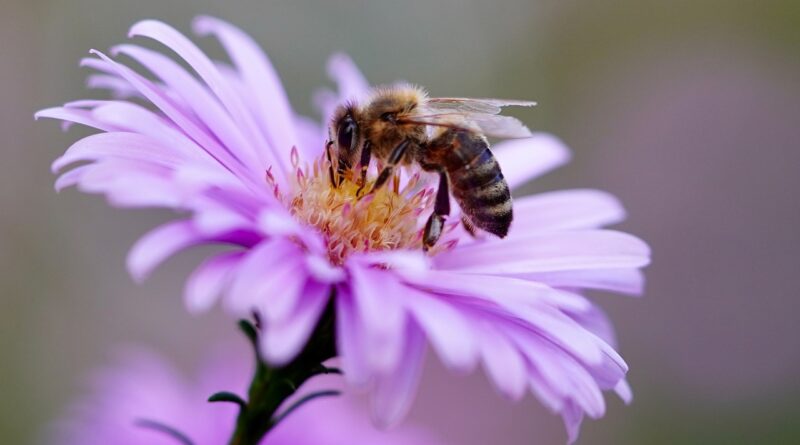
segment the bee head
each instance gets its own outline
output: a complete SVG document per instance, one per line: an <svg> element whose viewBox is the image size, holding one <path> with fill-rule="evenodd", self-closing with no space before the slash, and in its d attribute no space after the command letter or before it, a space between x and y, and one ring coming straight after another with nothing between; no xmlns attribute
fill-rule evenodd
<svg viewBox="0 0 800 445"><path fill-rule="evenodd" d="M330 130L330 140L334 142L337 150L337 155L339 162L339 170L342 171L350 168L355 164L357 157L357 151L361 137L356 116L356 107L352 104L346 104L338 108L334 114Z"/></svg>

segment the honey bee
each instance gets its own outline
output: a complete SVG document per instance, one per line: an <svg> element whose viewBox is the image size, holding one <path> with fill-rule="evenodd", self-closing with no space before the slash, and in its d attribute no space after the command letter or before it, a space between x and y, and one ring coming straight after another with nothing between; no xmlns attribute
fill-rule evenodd
<svg viewBox="0 0 800 445"><path fill-rule="evenodd" d="M439 182L433 211L426 223L423 236L423 249L427 250L434 246L442 234L445 221L450 212L450 190L463 212L462 221L466 230L475 237L475 227L502 238L507 235L513 218L511 194L498 163L491 151L486 135L504 138L530 137L530 131L516 118L499 115L503 106L533 106L534 102L511 100L459 98L430 98L422 88L407 85L375 89L363 104L352 102L341 105L335 111L329 128L328 157L332 159L330 147L335 146L338 178L358 164L360 168L359 196L366 183L367 171L372 157L379 159L384 166L373 185L371 193L383 186L392 175L395 166L416 164L424 170L439 173Z"/></svg>

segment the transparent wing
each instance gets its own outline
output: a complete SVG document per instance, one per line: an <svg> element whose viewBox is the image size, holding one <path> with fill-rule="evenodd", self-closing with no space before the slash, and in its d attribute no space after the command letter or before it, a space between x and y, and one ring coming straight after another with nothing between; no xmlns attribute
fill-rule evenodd
<svg viewBox="0 0 800 445"><path fill-rule="evenodd" d="M432 112L458 112L488 114L499 114L504 106L519 106L528 107L535 106L537 102L518 100L511 100L491 98L430 98L426 100L426 105Z"/></svg>
<svg viewBox="0 0 800 445"><path fill-rule="evenodd" d="M532 135L529 129L520 121L514 117L474 112L449 112L433 114L418 115L401 120L402 123L424 125L437 126L475 131L479 131L487 135L502 138L524 138Z"/></svg>

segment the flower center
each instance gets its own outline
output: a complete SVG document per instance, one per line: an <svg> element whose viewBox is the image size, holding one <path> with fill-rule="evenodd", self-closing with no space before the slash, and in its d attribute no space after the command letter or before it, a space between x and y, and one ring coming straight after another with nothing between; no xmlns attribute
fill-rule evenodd
<svg viewBox="0 0 800 445"><path fill-rule="evenodd" d="M422 227L420 223L420 215L429 213L434 192L430 187L420 187L418 173L401 185L399 173L389 180L380 190L372 191L374 179L370 179L361 187L354 171L346 172L342 178L332 178L333 173L324 155L314 161L312 165L300 166L295 150L291 158L296 171L292 193L284 201L294 216L303 222L316 228L325 235L330 261L340 266L351 253L360 252L400 249L422 249ZM340 179L338 186L333 185L336 179Z"/></svg>

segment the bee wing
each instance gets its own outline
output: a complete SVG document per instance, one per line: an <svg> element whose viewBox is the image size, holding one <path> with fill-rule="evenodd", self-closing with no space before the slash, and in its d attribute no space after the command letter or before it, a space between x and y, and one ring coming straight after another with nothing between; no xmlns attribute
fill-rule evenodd
<svg viewBox="0 0 800 445"><path fill-rule="evenodd" d="M402 121L402 123L437 126L474 131L478 130L487 135L502 138L524 138L532 135L529 129L520 121L514 117L483 113L473 112L449 112L445 113L441 113L422 115L416 115Z"/></svg>
<svg viewBox="0 0 800 445"><path fill-rule="evenodd" d="M446 112L450 111L455 112L475 113L484 114L499 114L504 106L521 106L528 107L535 106L537 102L518 100L511 100L491 98L430 98L425 101L427 107L435 112Z"/></svg>

